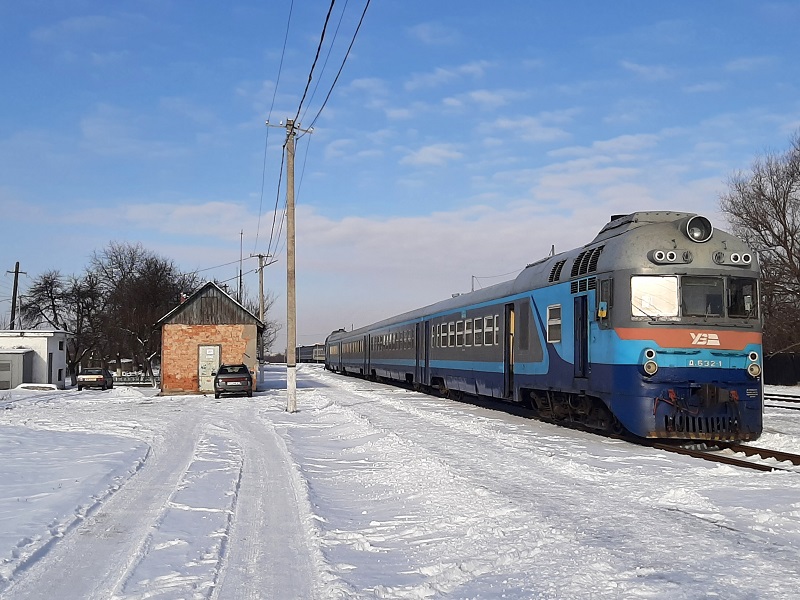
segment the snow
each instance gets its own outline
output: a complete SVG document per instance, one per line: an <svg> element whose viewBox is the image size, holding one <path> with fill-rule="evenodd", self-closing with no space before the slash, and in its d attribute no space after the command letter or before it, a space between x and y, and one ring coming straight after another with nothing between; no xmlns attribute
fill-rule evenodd
<svg viewBox="0 0 800 600"><path fill-rule="evenodd" d="M460 598L784 598L793 596L800 571L800 476L789 472L759 473L669 454L470 405L328 373L316 364L298 367L298 413L286 413L285 368L268 367L266 388L251 399L196 396L157 397L149 388L117 387L109 391L13 390L0 395L0 598L117 599L246 598ZM765 410L765 433L756 445L800 453L800 414L778 408Z"/></svg>

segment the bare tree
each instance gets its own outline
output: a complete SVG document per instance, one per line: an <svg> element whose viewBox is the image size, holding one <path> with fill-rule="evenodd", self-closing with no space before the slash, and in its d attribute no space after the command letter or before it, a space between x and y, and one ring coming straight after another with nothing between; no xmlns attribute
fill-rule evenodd
<svg viewBox="0 0 800 600"><path fill-rule="evenodd" d="M280 330L280 323L276 320L269 318L269 314L277 299L274 293L266 292L264 299L264 329L261 336L261 350L265 354L269 352L277 339L277 335ZM260 301L257 295L251 294L246 285L242 288L242 298L241 305L258 318L260 311ZM214 282L223 289L227 289L224 283L216 280Z"/></svg>
<svg viewBox="0 0 800 600"><path fill-rule="evenodd" d="M783 153L768 153L755 160L749 173L737 172L728 181L728 192L720 196L720 208L727 217L734 233L746 241L758 254L762 275L762 309L764 316L764 345L766 353L771 354L800 346L800 130L792 137L790 149Z"/></svg>
<svg viewBox="0 0 800 600"><path fill-rule="evenodd" d="M66 331L72 334L66 345L67 369L74 385L77 374L78 366L85 357L102 345L103 337L101 333L104 300L96 277L89 273L81 277L73 276L63 276L58 270L53 270L36 277L21 301L20 314L26 327L34 329L44 326Z"/></svg>
<svg viewBox="0 0 800 600"><path fill-rule="evenodd" d="M112 243L99 252L95 252L90 262L90 269L97 276L106 298L106 305L104 329L108 345L106 351L116 347L118 356L123 353L129 354L145 367L152 378L152 359L160 350L160 328L156 327L156 322L180 302L181 293L191 293L199 282L195 274L182 273L173 262L146 249L140 244Z"/></svg>

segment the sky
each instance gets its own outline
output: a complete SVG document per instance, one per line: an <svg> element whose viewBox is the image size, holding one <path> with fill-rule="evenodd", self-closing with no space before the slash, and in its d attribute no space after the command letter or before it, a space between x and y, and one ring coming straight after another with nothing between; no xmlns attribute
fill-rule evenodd
<svg viewBox="0 0 800 600"><path fill-rule="evenodd" d="M255 398L186 396L155 397L153 389L118 386L111 390L2 391L0 404L0 599L124 600L193 598L242 599L530 599L708 598L781 600L795 596L800 569L800 480L795 471L758 472L646 448L501 412L326 372L319 364L298 366L298 413L285 412L286 367L269 365ZM796 453L800 450L800 427L794 410L767 407L763 435L753 445Z"/></svg>
<svg viewBox="0 0 800 600"><path fill-rule="evenodd" d="M265 288L277 298L269 318L285 323L286 267L284 213L286 177L282 160L286 118L314 131L298 135L296 155L298 343L321 343L333 329L357 327L512 277L529 262L588 243L611 215L649 209L698 212L725 229L717 204L731 174L748 169L763 153L784 151L800 126L799 4L793 1L619 2L514 3L389 1L371 3L348 55L366 0L334 3L321 47L320 39L330 3L318 1L195 3L149 0L121 2L32 0L24 3L0 2L0 211L3 234L0 257L0 321L8 317L15 261L20 261L20 294L41 273L54 269L66 274L81 274L92 255L112 242L138 243L202 277L237 284L240 256L247 294L258 293L255 253L275 256L265 273ZM285 325L275 349L285 346Z"/></svg>

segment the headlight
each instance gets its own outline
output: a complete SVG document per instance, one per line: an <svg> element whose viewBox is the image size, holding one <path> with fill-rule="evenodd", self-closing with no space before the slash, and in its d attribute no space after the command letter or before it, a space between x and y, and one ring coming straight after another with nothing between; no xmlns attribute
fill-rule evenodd
<svg viewBox="0 0 800 600"><path fill-rule="evenodd" d="M756 378L760 376L762 371L761 366L756 363L751 363L747 368L747 372L751 377Z"/></svg>
<svg viewBox="0 0 800 600"><path fill-rule="evenodd" d="M685 221L683 231L688 238L695 242L702 243L708 241L712 236L713 232L713 228L709 220L705 217L697 215Z"/></svg>
<svg viewBox="0 0 800 600"><path fill-rule="evenodd" d="M645 372L648 376L653 376L658 370L658 366L656 362L652 360L648 360L648 361L644 363L643 367Z"/></svg>

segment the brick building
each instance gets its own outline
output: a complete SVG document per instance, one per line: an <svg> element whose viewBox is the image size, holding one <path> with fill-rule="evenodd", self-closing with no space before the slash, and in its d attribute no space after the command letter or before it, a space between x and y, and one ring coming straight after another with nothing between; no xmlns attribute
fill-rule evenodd
<svg viewBox="0 0 800 600"><path fill-rule="evenodd" d="M246 363L257 382L257 341L265 326L259 319L213 282L208 282L174 309L159 320L162 332L161 351L161 393L194 393L213 392L213 373L224 363Z"/></svg>

